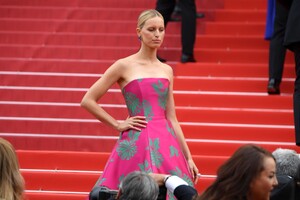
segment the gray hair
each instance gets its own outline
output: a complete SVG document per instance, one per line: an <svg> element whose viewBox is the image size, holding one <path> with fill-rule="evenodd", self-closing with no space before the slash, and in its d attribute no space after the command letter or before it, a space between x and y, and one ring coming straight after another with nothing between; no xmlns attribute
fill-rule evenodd
<svg viewBox="0 0 300 200"><path fill-rule="evenodd" d="M158 184L156 183L154 179L147 174L143 172L138 171L134 171L134 172L129 173L122 181L120 188L121 192L120 200L156 200L158 196L159 192Z"/></svg>
<svg viewBox="0 0 300 200"><path fill-rule="evenodd" d="M295 178L297 175L297 171L300 165L300 158L296 151L288 149L277 148L273 153L272 153L276 160L276 162L277 174L288 175Z"/></svg>

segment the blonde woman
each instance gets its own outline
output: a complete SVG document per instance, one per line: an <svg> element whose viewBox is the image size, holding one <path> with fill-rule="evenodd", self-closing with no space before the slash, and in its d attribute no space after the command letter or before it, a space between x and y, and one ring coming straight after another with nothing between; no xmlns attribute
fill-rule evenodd
<svg viewBox="0 0 300 200"><path fill-rule="evenodd" d="M82 100L81 105L102 122L122 133L111 155L102 175L96 185L100 185L105 186L111 189L118 189L121 180L129 173L133 171L139 171L168 174L173 174L183 178L192 185L197 179L198 170L193 160L181 128L177 120L173 96L173 72L170 66L161 62L157 58L157 50L161 45L163 41L165 33L164 21L162 16L157 10L146 10L140 14L136 30L137 36L141 43L141 46L138 52L125 58L118 60L111 66L106 71L103 75L88 91ZM117 120L98 105L97 101L101 98L114 83L118 83L125 99L129 114L128 118L121 122Z"/></svg>
<svg viewBox="0 0 300 200"><path fill-rule="evenodd" d="M1 173L0 180L0 199L3 200L19 200L23 199L24 185L24 181L19 169L19 165L17 157L14 149L12 145L7 141L2 138L0 138L0 175Z"/></svg>

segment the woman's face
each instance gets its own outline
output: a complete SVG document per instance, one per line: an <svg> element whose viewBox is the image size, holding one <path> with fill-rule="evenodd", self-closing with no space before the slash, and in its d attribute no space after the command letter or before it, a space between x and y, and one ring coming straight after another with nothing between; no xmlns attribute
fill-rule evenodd
<svg viewBox="0 0 300 200"><path fill-rule="evenodd" d="M138 34L141 39L141 40L143 43L151 48L159 48L162 43L164 38L165 32L164 23L163 19L157 16L147 20L142 28L143 29L138 29Z"/></svg>
<svg viewBox="0 0 300 200"><path fill-rule="evenodd" d="M265 157L267 158L264 158L264 170L251 182L250 189L249 198L247 199L256 200L269 200L271 190L278 184L277 179L275 174L276 170L276 164L273 158L269 157Z"/></svg>

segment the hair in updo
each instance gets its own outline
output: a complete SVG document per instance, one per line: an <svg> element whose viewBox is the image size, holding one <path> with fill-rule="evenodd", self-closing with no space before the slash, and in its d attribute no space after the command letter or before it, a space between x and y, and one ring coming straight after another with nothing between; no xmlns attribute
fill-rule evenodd
<svg viewBox="0 0 300 200"><path fill-rule="evenodd" d="M148 9L150 10L146 10L141 13L138 18L138 21L137 28L142 29L146 21L150 19L158 16L159 17L163 19L163 17L158 11L153 9Z"/></svg>

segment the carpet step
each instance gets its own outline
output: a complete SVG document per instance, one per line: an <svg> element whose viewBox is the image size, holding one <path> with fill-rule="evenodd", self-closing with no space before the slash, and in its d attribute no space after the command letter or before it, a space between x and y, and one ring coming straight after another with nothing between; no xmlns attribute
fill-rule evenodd
<svg viewBox="0 0 300 200"><path fill-rule="evenodd" d="M1 71L6 73L10 71L32 72L36 72L73 73L89 73L100 74L104 73L107 68L115 61L113 60L75 60L55 59L17 58L7 58L0 57L0 61ZM175 76L197 76L220 77L239 77L252 78L262 77L267 78L268 74L268 64L234 63L205 63L201 62L197 63L175 63L169 62L168 64L173 68ZM284 69L283 78L295 78L295 71L294 64L285 63ZM287 57L292 56L290 51L287 52Z"/></svg>
<svg viewBox="0 0 300 200"><path fill-rule="evenodd" d="M92 34L103 33L109 34L116 33L122 33L126 30L130 30L126 32L134 35L136 27L136 21L120 21L96 20L92 21L78 20L61 20L39 19L22 19L0 18L0 25L2 31L18 31L25 32L23 31L38 32L47 32L54 33L58 32L79 33L88 33ZM265 23L263 22L203 22L199 20L197 22L197 34L220 35L251 35L260 36L263 40L263 36L265 29ZM167 31L173 34L179 35L181 30L181 23L169 23L168 26Z"/></svg>
<svg viewBox="0 0 300 200"><path fill-rule="evenodd" d="M1 137L14 137L18 140L18 144L27 149L26 144L22 139L25 138L31 146L30 139L35 138L34 140L41 138L53 138L59 140L62 138L67 138L63 141L69 141L68 138L84 138L80 140L78 139L76 145L83 149L89 149L88 143L90 139L97 141L105 136L112 137L118 137L119 133L111 128L95 120L90 122L88 122L77 120L72 121L67 119L39 118L8 118L0 120L1 128ZM222 140L225 138L229 140L262 141L275 142L293 142L295 137L294 132L294 127L291 125L265 125L218 123L188 123L180 122L182 128L186 139L194 139L198 138L205 139ZM60 147L69 145L63 144L62 141L55 141L62 145L56 145ZM40 146L41 150L44 147ZM87 140L87 142L82 142Z"/></svg>
<svg viewBox="0 0 300 200"><path fill-rule="evenodd" d="M71 0L52 0L44 1L40 2L39 0L30 0L23 2L24 1L12 0L8 0L2 3L3 5L7 5L28 6L35 6L39 7L42 6L63 7L104 7L111 8L109 7L130 8L145 8L143 9L150 8L154 8L155 3L154 1L142 0L137 1L135 0L129 0L125 2L121 2L117 0L100 0L102 1L96 0L75 0L77 1Z"/></svg>
<svg viewBox="0 0 300 200"><path fill-rule="evenodd" d="M224 0L224 9L242 9L240 10L247 9L254 9L252 10L261 9L266 9L266 7L267 3L265 1L259 0L250 1L246 0Z"/></svg>
<svg viewBox="0 0 300 200"><path fill-rule="evenodd" d="M176 106L195 107L220 108L245 109L262 109L266 110L271 109L292 109L292 95L283 95L285 96L275 95L259 94L253 95L245 93L243 94L229 95L223 92L214 93L210 92L196 93L180 92L176 90L174 92L174 97ZM47 87L43 90L27 89L25 87L18 89L0 89L1 95L1 104L20 104L25 103L32 104L40 102L42 104L60 104L75 104L79 105L86 91L77 91L67 90L63 91L65 97L61 99L61 92L58 90L47 90ZM110 91L102 97L99 103L102 104L126 104L120 91Z"/></svg>
<svg viewBox="0 0 300 200"><path fill-rule="evenodd" d="M78 151L99 152L103 152L110 153L115 145L118 137L113 138L109 137L95 137L91 138L85 137L32 137L21 136L19 137L11 136L1 136L5 139L13 143L16 149L29 150L35 150L58 151ZM233 154L240 146L250 143L256 144L261 146L265 148L270 151L273 151L278 148L294 149L294 150L298 151L298 147L292 142L280 142L252 141L230 140L194 139L186 139L188 145L192 155L213 156L229 156Z"/></svg>
<svg viewBox="0 0 300 200"><path fill-rule="evenodd" d="M25 191L25 198L31 200L42 200L40 199L47 200L67 200L65 199L72 200L82 200L86 198L87 196L87 194L78 194L77 192L69 193L61 193L58 191Z"/></svg>
<svg viewBox="0 0 300 200"><path fill-rule="evenodd" d="M15 44L19 45L26 44L32 45L69 46L81 46L86 47L90 46L92 47L103 46L112 47L119 46L117 47L125 46L139 46L139 42L137 38L136 34L112 34L108 35L104 33L98 34L84 34L60 33L53 35L50 33L24 32L0 32L0 44L9 44L13 45ZM196 41L195 46L208 49L225 49L229 50L234 49L268 49L269 45L268 41L264 40L259 36L215 36L217 35L212 36L198 35ZM181 42L180 35L170 35L165 38L162 48L181 48Z"/></svg>
<svg viewBox="0 0 300 200"><path fill-rule="evenodd" d="M11 71L34 72L56 72L79 73L89 73L100 74L104 72L115 60L82 60L74 59L76 60L66 59L52 59L44 58L46 59L26 58L18 58L0 57L0 61L1 71Z"/></svg>
<svg viewBox="0 0 300 200"><path fill-rule="evenodd" d="M96 182L100 175L101 174L89 173L87 172L83 173L69 172L71 173L61 172L49 171L45 172L41 171L22 171L22 174L25 180L26 184L26 189L29 190L55 191L67 191L86 192L90 191Z"/></svg>
<svg viewBox="0 0 300 200"><path fill-rule="evenodd" d="M87 193L91 190L101 174L78 173L45 172L23 172L22 175L24 176L28 190L56 191L58 192L61 191L83 192L89 194ZM202 192L204 188L208 187L214 179L209 177L203 177L199 179L198 184L194 187L199 191L197 192Z"/></svg>
<svg viewBox="0 0 300 200"><path fill-rule="evenodd" d="M47 170L68 171L72 171L76 170L83 171L100 171L104 170L105 165L110 155L109 153L80 152L56 151L29 151L19 150L17 153L19 160L20 164L20 168L25 169ZM229 157L223 156L197 156L193 156L194 161L200 170L202 175L215 175L218 168ZM39 163L35 163L34 160L39 160Z"/></svg>
<svg viewBox="0 0 300 200"><path fill-rule="evenodd" d="M228 109L194 108L180 108L182 107L176 109L177 117L180 122L184 122L227 123L255 124L286 125L293 125L293 110L281 111L274 110L266 111L257 109L257 110ZM20 104L10 105L0 104L0 113L2 117L23 117L48 118L87 119L94 119L92 115L78 105L38 105L18 105ZM127 109L122 104L120 109L115 105L107 107L104 104L104 109L119 120L123 120L128 116Z"/></svg>
<svg viewBox="0 0 300 200"><path fill-rule="evenodd" d="M25 6L27 7L19 6L4 6L0 8L0 18L5 18L40 19L60 19L83 20L110 20L135 21L140 13L143 9L141 8L113 8L93 7L95 8L87 7L83 7L79 8L73 7L45 7ZM266 9L257 10L257 9L254 10L250 8L249 10L229 9L225 10L221 9L205 9L205 7L198 6L198 12L205 13L205 18L202 18L201 21L208 21L231 22L265 22L266 18ZM122 11L122 15L118 14Z"/></svg>
<svg viewBox="0 0 300 200"><path fill-rule="evenodd" d="M63 46L49 46L27 45L8 45L2 44L0 47L0 52L2 57L19 58L31 58L64 59L93 59L91 60L97 59L112 60L121 58L137 52L139 48L131 47L85 47ZM194 52L196 60L203 62L224 63L268 63L268 56L269 54L267 50L241 50L233 49L235 50L219 49L210 49L196 48ZM170 61L179 61L181 54L181 48L171 48L169 49L162 49L159 51L159 55L164 58ZM286 58L286 62L290 64L295 62L294 61L291 55Z"/></svg>
<svg viewBox="0 0 300 200"><path fill-rule="evenodd" d="M192 78L178 77L174 77L174 90L189 91L213 91L236 92L261 92L266 93L267 79L254 79L236 78L208 77L196 77ZM0 74L3 86L18 86L22 88L23 86L32 87L51 87L51 90L64 90L62 89L71 90L67 88L72 88L72 90L86 91L91 85L99 79L100 75L86 76L63 76L53 75L47 76L47 74L43 75L25 75L19 74L21 75ZM285 81L281 84L282 92L292 94L294 81L293 78ZM120 89L116 84L111 88Z"/></svg>
<svg viewBox="0 0 300 200"><path fill-rule="evenodd" d="M218 64L214 63L187 63L183 64L178 62L176 65L170 65L173 67L175 76L197 76L220 77L239 77L252 78L263 77L268 78L268 64L234 63L222 63ZM285 63L284 67L283 78L295 78L295 68L294 64ZM291 57L293 56L289 50L286 56Z"/></svg>
<svg viewBox="0 0 300 200"><path fill-rule="evenodd" d="M206 16L210 17L209 15L215 15L211 17L213 19L213 21L222 22L265 22L266 20L266 9L253 9L249 8L251 9L224 9L214 10L214 12L207 12L205 9L205 19L206 17Z"/></svg>

